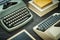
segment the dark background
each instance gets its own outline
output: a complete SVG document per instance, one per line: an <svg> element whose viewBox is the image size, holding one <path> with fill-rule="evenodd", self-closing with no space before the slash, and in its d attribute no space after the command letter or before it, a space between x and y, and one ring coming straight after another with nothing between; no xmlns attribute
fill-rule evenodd
<svg viewBox="0 0 60 40"><path fill-rule="evenodd" d="M12 32L8 32L0 26L0 40L5 40L10 37L12 36L23 29L26 29L32 36L38 40L44 40L42 39L33 31L33 27L35 26L42 21L54 13L60 13L60 4L59 2L59 7L53 10L46 15L42 17L40 17L33 12L31 11L34 17L33 18L30 22L23 27L16 30ZM26 4L27 6L28 2L29 1L31 0L29 0L23 0Z"/></svg>

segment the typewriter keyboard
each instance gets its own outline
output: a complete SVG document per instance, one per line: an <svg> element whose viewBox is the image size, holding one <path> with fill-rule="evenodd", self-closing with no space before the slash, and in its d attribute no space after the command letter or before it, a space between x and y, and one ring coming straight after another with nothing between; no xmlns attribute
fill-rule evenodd
<svg viewBox="0 0 60 40"><path fill-rule="evenodd" d="M51 16L47 18L47 19L43 21L39 24L37 29L43 31L44 32L46 30L55 23L60 19L60 15L58 15L52 16L51 14Z"/></svg>
<svg viewBox="0 0 60 40"><path fill-rule="evenodd" d="M28 8L23 7L25 8L21 8L5 16L3 20L4 24L9 28L15 27L16 26L24 22L31 17L31 15L27 9Z"/></svg>

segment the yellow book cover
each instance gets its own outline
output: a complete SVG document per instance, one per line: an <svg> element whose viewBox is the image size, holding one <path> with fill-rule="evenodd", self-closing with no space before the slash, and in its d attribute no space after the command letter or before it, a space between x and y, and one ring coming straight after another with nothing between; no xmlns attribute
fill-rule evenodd
<svg viewBox="0 0 60 40"><path fill-rule="evenodd" d="M52 0L33 0L33 3L42 8L43 8L48 5L52 3Z"/></svg>

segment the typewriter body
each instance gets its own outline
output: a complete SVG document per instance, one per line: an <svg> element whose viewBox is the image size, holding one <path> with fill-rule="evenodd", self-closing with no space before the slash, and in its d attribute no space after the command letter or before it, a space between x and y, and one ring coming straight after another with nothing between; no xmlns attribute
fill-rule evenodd
<svg viewBox="0 0 60 40"><path fill-rule="evenodd" d="M52 15L37 25L33 28L34 32L38 34L42 39L47 40L58 40L60 37L60 13L56 13Z"/></svg>
<svg viewBox="0 0 60 40"><path fill-rule="evenodd" d="M5 9L3 9L3 5L0 5L0 25L8 31L12 31L17 29L21 27L27 23L31 20L33 16L26 6L24 2L21 0L12 0L9 2L16 2L18 3Z"/></svg>

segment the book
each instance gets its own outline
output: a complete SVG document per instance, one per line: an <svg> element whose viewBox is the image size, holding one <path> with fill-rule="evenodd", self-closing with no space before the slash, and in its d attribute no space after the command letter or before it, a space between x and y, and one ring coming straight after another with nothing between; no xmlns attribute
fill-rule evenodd
<svg viewBox="0 0 60 40"><path fill-rule="evenodd" d="M58 5L59 1L53 1L53 3L47 6L42 9L35 4L34 5L33 1L29 1L28 8L29 6L29 10L30 9L34 12L39 16L41 17L45 15L49 12L58 7Z"/></svg>
<svg viewBox="0 0 60 40"><path fill-rule="evenodd" d="M33 3L40 7L41 8L43 8L48 5L52 3L52 0L33 0Z"/></svg>

